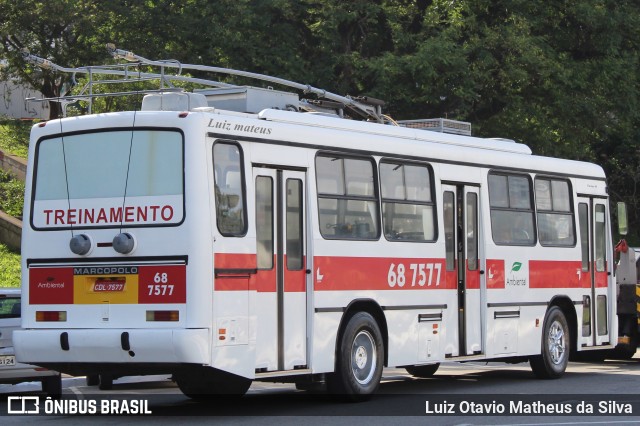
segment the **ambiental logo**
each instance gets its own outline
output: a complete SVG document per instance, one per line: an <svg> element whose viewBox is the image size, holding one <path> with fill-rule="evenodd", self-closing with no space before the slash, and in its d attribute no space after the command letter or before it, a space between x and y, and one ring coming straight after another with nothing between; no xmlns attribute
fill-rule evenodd
<svg viewBox="0 0 640 426"><path fill-rule="evenodd" d="M507 277L506 276L505 284L508 286L527 286L527 279L528 271L526 271L527 267L523 269L523 263L516 261L512 265Z"/></svg>

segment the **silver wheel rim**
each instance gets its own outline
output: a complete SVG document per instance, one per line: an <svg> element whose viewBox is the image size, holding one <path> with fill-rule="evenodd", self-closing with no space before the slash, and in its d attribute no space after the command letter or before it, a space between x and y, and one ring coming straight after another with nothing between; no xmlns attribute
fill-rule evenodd
<svg viewBox="0 0 640 426"><path fill-rule="evenodd" d="M549 353L551 360L554 365L560 365L564 360L566 352L566 343L564 329L559 321L554 321L551 325L549 330L548 337L548 343Z"/></svg>
<svg viewBox="0 0 640 426"><path fill-rule="evenodd" d="M371 380L375 372L377 365L377 354L375 342L371 334L367 331L362 330L358 333L352 343L351 358L352 375L358 383L364 385L368 384Z"/></svg>

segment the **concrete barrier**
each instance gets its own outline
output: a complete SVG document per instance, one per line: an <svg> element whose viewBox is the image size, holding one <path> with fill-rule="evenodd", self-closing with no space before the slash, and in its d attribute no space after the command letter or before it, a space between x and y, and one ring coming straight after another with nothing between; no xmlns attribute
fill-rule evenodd
<svg viewBox="0 0 640 426"><path fill-rule="evenodd" d="M22 221L11 216L0 210L0 241L14 251L20 252L21 244Z"/></svg>
<svg viewBox="0 0 640 426"><path fill-rule="evenodd" d="M26 174L27 164L26 160L21 158L4 152L5 151L0 150L0 168L9 173L10 173L20 180L24 182L26 178Z"/></svg>

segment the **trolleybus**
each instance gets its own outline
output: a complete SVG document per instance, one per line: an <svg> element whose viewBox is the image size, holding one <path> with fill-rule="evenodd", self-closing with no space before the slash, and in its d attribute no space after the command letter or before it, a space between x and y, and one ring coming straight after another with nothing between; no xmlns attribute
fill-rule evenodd
<svg viewBox="0 0 640 426"><path fill-rule="evenodd" d="M441 362L480 360L529 362L536 377L557 378L564 372L571 353L613 347L617 338L609 205L606 176L598 165L534 155L527 146L513 141L472 137L467 124L445 120L394 121L381 114L381 103L373 99L341 97L306 85L292 85L325 99L304 101L296 93L213 82L213 88L189 93L165 87L144 97L140 110L69 117L36 124L31 133L22 243L23 330L14 332L18 359L68 373L126 375L171 373L185 395L245 394L252 381L296 382L300 387L325 381L330 392L356 399L373 394L380 383L383 367L403 367L418 378L433 375ZM113 48L114 55L163 68L159 80L172 80L164 71L176 63L151 61ZM89 100L98 95L85 92L65 100ZM91 75L115 73L114 69L91 68ZM192 70L228 71L219 68L192 66Z"/></svg>

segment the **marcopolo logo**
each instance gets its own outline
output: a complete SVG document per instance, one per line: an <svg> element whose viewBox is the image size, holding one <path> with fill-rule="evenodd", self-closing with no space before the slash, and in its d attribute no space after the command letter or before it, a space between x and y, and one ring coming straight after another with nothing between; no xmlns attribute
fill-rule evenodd
<svg viewBox="0 0 640 426"><path fill-rule="evenodd" d="M508 286L527 286L527 278L528 272L526 266L523 270L523 263L516 261L513 262L505 280L505 284Z"/></svg>

